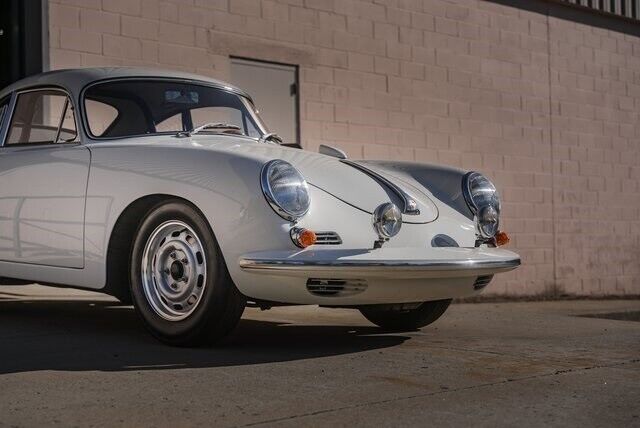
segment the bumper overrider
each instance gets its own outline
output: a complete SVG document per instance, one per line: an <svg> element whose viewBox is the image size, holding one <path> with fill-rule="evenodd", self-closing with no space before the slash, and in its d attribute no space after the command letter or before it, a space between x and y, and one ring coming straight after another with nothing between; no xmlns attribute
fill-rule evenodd
<svg viewBox="0 0 640 428"><path fill-rule="evenodd" d="M394 248L388 247L371 250L353 250L345 249L335 250L271 251L244 254L239 261L240 269L251 273L268 275L302 277L378 278L401 279L472 277L491 275L512 270L520 265L520 257L511 251L494 248Z"/></svg>

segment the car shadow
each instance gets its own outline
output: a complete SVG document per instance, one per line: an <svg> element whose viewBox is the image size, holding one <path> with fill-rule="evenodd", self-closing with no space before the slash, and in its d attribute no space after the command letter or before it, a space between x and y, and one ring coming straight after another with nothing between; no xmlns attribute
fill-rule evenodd
<svg viewBox="0 0 640 428"><path fill-rule="evenodd" d="M355 353L395 346L405 341L409 337L393 334L382 334L380 329L372 327L334 326L311 326L250 319L244 318L228 338L211 348L176 348L163 345L152 338L140 323L132 307L104 301L72 300L15 300L0 300L0 374L28 372L42 370L77 371L119 371L219 367L290 361Z"/></svg>

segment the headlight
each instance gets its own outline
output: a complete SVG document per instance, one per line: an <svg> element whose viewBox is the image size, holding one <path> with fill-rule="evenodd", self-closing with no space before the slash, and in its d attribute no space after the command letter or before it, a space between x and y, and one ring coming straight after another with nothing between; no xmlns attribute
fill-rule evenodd
<svg viewBox="0 0 640 428"><path fill-rule="evenodd" d="M394 204L389 202L378 206L374 212L374 218L373 225L378 235L381 240L387 240L396 235L400 231L402 224L402 214L399 208Z"/></svg>
<svg viewBox="0 0 640 428"><path fill-rule="evenodd" d="M493 238L499 230L500 202L499 194L491 181L481 174L476 172L471 172L466 174L463 180L463 191L465 199L476 219L478 232L483 238L488 239Z"/></svg>
<svg viewBox="0 0 640 428"><path fill-rule="evenodd" d="M273 209L282 217L290 221L295 221L307 213L310 206L310 198L306 181L299 171L286 161L280 160L272 160L265 164L262 169L261 176L261 182L262 190L267 200Z"/></svg>

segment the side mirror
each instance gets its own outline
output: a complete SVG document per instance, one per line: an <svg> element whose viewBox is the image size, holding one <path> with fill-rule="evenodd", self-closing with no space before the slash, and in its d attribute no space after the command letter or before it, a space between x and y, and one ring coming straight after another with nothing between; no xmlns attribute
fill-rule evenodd
<svg viewBox="0 0 640 428"><path fill-rule="evenodd" d="M340 159L347 159L347 155L343 150L330 146L322 144L319 147L319 153Z"/></svg>

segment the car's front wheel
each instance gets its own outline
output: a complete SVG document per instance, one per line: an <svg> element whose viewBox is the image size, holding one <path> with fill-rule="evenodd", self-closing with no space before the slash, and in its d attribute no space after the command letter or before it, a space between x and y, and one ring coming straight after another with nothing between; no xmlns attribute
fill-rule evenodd
<svg viewBox="0 0 640 428"><path fill-rule="evenodd" d="M130 270L133 303L144 324L155 337L168 344L179 346L194 346L210 344L229 333L237 324L244 310L246 302L231 280L218 245L206 219L193 207L181 201L165 201L153 208L141 223L133 245Z"/></svg>
<svg viewBox="0 0 640 428"><path fill-rule="evenodd" d="M412 305L376 305L364 306L360 308L360 312L371 322L385 329L395 331L412 331L428 325L434 322L442 316L451 303L451 299L444 300L424 302L416 306Z"/></svg>

